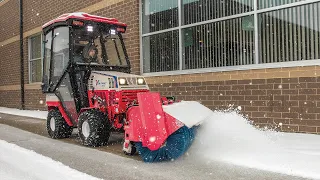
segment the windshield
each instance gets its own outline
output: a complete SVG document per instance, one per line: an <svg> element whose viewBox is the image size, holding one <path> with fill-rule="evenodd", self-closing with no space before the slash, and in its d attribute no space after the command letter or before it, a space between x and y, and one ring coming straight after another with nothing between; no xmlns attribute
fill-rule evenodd
<svg viewBox="0 0 320 180"><path fill-rule="evenodd" d="M77 63L96 64L112 66L128 66L127 62L124 49L122 45L122 38L116 33L109 34L109 30L102 30L103 28L96 26L97 28L90 26L90 28L75 29L73 38L74 44L74 61Z"/></svg>

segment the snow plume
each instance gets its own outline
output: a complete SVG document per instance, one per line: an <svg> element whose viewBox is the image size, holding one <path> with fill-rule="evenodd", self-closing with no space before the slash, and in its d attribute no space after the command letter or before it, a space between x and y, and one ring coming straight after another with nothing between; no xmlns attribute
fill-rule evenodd
<svg viewBox="0 0 320 180"><path fill-rule="evenodd" d="M220 161L232 164L290 175L303 177L320 179L320 136L316 135L297 134L289 133L283 133L272 131L265 131L259 130L252 126L247 119L235 112L226 112L216 111L211 118L205 121L199 129L194 143L190 150L189 155L203 162L214 161Z"/></svg>

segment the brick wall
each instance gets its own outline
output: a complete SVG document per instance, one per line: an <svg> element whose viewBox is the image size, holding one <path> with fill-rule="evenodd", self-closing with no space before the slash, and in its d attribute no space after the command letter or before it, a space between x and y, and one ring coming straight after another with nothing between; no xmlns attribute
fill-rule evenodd
<svg viewBox="0 0 320 180"><path fill-rule="evenodd" d="M8 45L1 47L0 48L0 86L7 85L15 85L20 83L20 56L19 41L16 41L16 42L8 44Z"/></svg>
<svg viewBox="0 0 320 180"><path fill-rule="evenodd" d="M19 35L19 1L15 0L10 0L2 6L0 8L0 42L15 36Z"/></svg>
<svg viewBox="0 0 320 180"><path fill-rule="evenodd" d="M42 0L40 1L29 1L24 3L24 14L25 22L24 20L25 26L25 31L28 31L37 27L41 26L45 23L65 13L71 13L77 11L82 8L87 7L100 1L102 0L80 0L60 1L46 0Z"/></svg>
<svg viewBox="0 0 320 180"><path fill-rule="evenodd" d="M256 125L263 126L270 126L274 128L282 122L281 131L287 131L316 133L320 133L320 77L301 77L299 78L286 78L264 79L242 80L218 81L189 82L183 83L175 83L151 84L150 86L153 91L158 91L165 95L175 95L178 99L185 100L200 100L206 106L213 110L220 109L228 109L232 104L236 108L240 105L242 114L249 116L250 120L253 120Z"/></svg>
<svg viewBox="0 0 320 180"><path fill-rule="evenodd" d="M114 17L118 19L118 20L127 24L128 25L127 32L122 36L125 38L125 42L129 58L131 63L132 73L136 74L140 74L140 52L139 23L139 0L127 0L113 5L109 7L105 8L93 13L94 14L101 16L108 17Z"/></svg>
<svg viewBox="0 0 320 180"><path fill-rule="evenodd" d="M20 91L0 91L0 107L18 108L21 108L20 97L21 97L20 95Z"/></svg>
<svg viewBox="0 0 320 180"><path fill-rule="evenodd" d="M25 105L26 109L39 110L46 110L46 105L45 96L42 92L41 90L26 90L25 95Z"/></svg>

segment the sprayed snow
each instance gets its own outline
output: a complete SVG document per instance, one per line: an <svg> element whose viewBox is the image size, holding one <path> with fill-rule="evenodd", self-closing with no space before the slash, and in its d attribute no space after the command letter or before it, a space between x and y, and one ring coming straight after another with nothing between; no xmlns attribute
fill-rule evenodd
<svg viewBox="0 0 320 180"><path fill-rule="evenodd" d="M0 107L0 113L15 115L29 117L42 119L46 119L47 117L47 113L49 112L45 111L29 110L21 110L12 108Z"/></svg>
<svg viewBox="0 0 320 180"><path fill-rule="evenodd" d="M316 135L284 133L272 131L264 131L254 128L246 119L234 112L215 112L211 118L205 121L199 130L197 137L194 144L190 150L190 153L204 162L208 162L208 160L216 161L220 161L237 165L279 173L303 177L320 179L320 136Z"/></svg>
<svg viewBox="0 0 320 180"><path fill-rule="evenodd" d="M49 180L64 179L96 179L96 178L75 170L58 162L29 150L20 147L2 140L0 140L0 147L1 151L0 156L0 175L1 179L13 180L22 179L45 179Z"/></svg>

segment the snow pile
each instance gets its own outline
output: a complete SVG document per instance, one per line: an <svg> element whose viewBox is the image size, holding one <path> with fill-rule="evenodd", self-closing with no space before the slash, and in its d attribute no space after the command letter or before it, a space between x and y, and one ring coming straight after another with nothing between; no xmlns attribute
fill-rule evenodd
<svg viewBox="0 0 320 180"><path fill-rule="evenodd" d="M0 107L0 113L15 115L29 117L42 119L46 119L47 117L47 111L31 110L22 110L10 108L2 107Z"/></svg>
<svg viewBox="0 0 320 180"><path fill-rule="evenodd" d="M0 175L1 179L13 180L20 179L45 179L49 180L66 179L96 179L96 178L70 168L70 167L64 165L49 158L28 150L2 140L0 140L0 147L1 151L0 156Z"/></svg>
<svg viewBox="0 0 320 180"><path fill-rule="evenodd" d="M303 177L320 179L320 136L317 135L303 134L281 133L272 131L261 131L255 128L244 118L235 112L215 112L211 118L204 122L198 132L197 138L189 153L194 157L204 162L213 161L220 161L237 165L264 170Z"/></svg>

